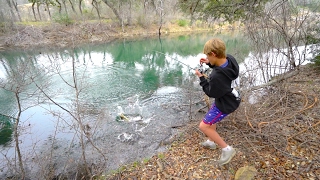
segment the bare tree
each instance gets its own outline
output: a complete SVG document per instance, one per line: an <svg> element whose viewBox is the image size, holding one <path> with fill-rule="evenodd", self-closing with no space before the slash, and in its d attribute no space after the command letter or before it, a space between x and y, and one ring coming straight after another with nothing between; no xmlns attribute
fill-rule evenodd
<svg viewBox="0 0 320 180"><path fill-rule="evenodd" d="M92 0L91 5L92 3L92 5L96 10L98 15L99 21L101 17L99 8L99 4L96 0Z"/></svg>
<svg viewBox="0 0 320 180"><path fill-rule="evenodd" d="M68 17L68 11L66 3L66 0L62 0L62 3L64 7L65 13Z"/></svg>
<svg viewBox="0 0 320 180"><path fill-rule="evenodd" d="M308 40L310 33L311 26L315 26L320 21L315 19L316 15L309 10L302 8L292 1L284 0L276 0L269 3L267 3L265 10L258 15L256 14L251 14L246 22L246 29L249 37L253 44L255 55L264 73L264 78L266 82L275 74L280 74L275 72L276 67L282 71L281 73L297 68L306 61L306 56L308 49Z"/></svg>
<svg viewBox="0 0 320 180"><path fill-rule="evenodd" d="M17 174L19 174L19 179L26 179L26 171L24 165L24 158L21 152L19 134L20 136L20 122L22 113L26 110L38 104L40 102L34 102L32 103L28 102L28 104L24 104L24 101L28 99L33 98L37 96L38 92L37 90L33 91L28 88L32 83L31 79L37 77L39 71L35 70L30 59L21 59L17 60L17 62L14 67L6 62L1 58L2 63L5 67L7 75L8 75L6 79L0 79L0 88L13 94L16 102L17 111L14 115L2 114L3 115L14 119L14 133L13 133L15 145L15 150L17 158L13 160L18 162L19 170Z"/></svg>
<svg viewBox="0 0 320 180"><path fill-rule="evenodd" d="M122 26L123 24L123 19L120 15L120 13L117 7L119 7L120 10L121 5L120 7L120 2L116 0L102 0L113 12L115 15L117 19L120 23Z"/></svg>
<svg viewBox="0 0 320 180"><path fill-rule="evenodd" d="M34 7L37 2L37 0L31 0L32 4L32 10L35 21L37 21L37 19L35 11L35 7Z"/></svg>
<svg viewBox="0 0 320 180"><path fill-rule="evenodd" d="M200 0L193 0L189 1L179 0L179 5L182 10L182 11L186 12L184 13L190 15L190 25L192 26L194 21L196 17L196 14L199 14L200 9L204 7L203 6L204 2Z"/></svg>
<svg viewBox="0 0 320 180"><path fill-rule="evenodd" d="M45 0L45 2L44 2L46 6L46 9L48 13L50 20L52 19L50 8L50 5L53 3L49 0Z"/></svg>
<svg viewBox="0 0 320 180"><path fill-rule="evenodd" d="M190 25L192 26L194 22L195 18L195 13L198 6L200 2L200 0L198 0L194 3L193 4L190 8L190 17L191 21L190 19Z"/></svg>
<svg viewBox="0 0 320 180"><path fill-rule="evenodd" d="M61 15L62 10L62 6L60 1L59 0L55 0L57 4L58 10L59 8L59 12Z"/></svg>
<svg viewBox="0 0 320 180"><path fill-rule="evenodd" d="M37 3L37 11L39 16L40 22L42 19L40 11L41 2L39 1L37 1L36 5Z"/></svg>
<svg viewBox="0 0 320 180"><path fill-rule="evenodd" d="M71 5L72 10L76 15L77 13L74 7L72 0L69 0L70 5Z"/></svg>
<svg viewBox="0 0 320 180"><path fill-rule="evenodd" d="M129 12L127 16L127 19L128 25L132 25L132 0L129 0L128 4L129 2Z"/></svg>
<svg viewBox="0 0 320 180"><path fill-rule="evenodd" d="M18 18L20 22L22 21L21 18L20 13L18 7L17 1L16 0L12 0L12 4L14 7L17 14Z"/></svg>
<svg viewBox="0 0 320 180"><path fill-rule="evenodd" d="M159 16L159 26L158 33L160 37L161 34L161 30L163 23L163 18L165 14L164 11L164 4L163 0L159 0L156 2L158 2L156 6L156 9Z"/></svg>
<svg viewBox="0 0 320 180"><path fill-rule="evenodd" d="M76 68L77 63L77 59L72 51L65 51L69 57L68 59L65 59L63 54L54 57L50 60L51 64L50 69L49 67L48 72L53 73L58 75L65 84L67 86L73 90L74 94L71 103L67 105L63 105L56 101L53 96L40 85L39 85L35 79L33 79L33 82L42 94L52 103L70 116L73 124L71 126L75 131L75 136L79 137L79 141L81 148L81 156L82 160L81 163L83 163L87 176L92 176L92 172L88 160L86 153L87 153L87 143L89 143L101 156L105 162L107 161L106 157L100 148L96 146L92 138L91 128L89 124L85 123L85 119L86 113L83 100L81 98L82 92L90 86L86 81L86 70L81 71ZM59 58L66 63L71 63L72 69L72 79L68 81L61 73L61 64L59 64ZM66 122L70 122L67 119Z"/></svg>
<svg viewBox="0 0 320 180"><path fill-rule="evenodd" d="M82 15L83 14L82 7L83 0L79 0L79 2L78 7L81 14Z"/></svg>
<svg viewBox="0 0 320 180"><path fill-rule="evenodd" d="M14 6L13 8L14 4L11 0L6 0L7 3L9 7L9 12L10 10L11 18L12 18L14 22L15 20L16 22L17 18L14 12ZM21 19L20 20L21 22Z"/></svg>

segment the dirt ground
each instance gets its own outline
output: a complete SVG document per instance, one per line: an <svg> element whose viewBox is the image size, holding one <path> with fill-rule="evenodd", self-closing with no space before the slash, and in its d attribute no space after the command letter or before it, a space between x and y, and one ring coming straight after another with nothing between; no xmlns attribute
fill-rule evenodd
<svg viewBox="0 0 320 180"><path fill-rule="evenodd" d="M207 138L199 131L198 126L199 121L204 114L200 112L188 125L180 128L180 132L173 140L167 151L147 159L124 166L112 175L98 175L96 179L140 179L144 180L159 179L251 179L243 175L253 174L255 179L297 179L320 180L320 155L319 151L320 131L320 109L318 101L320 90L320 70L316 70L311 65L300 67L299 74L260 90L242 92L242 102L239 108L218 125L218 133L231 145L237 149L237 153L230 163L220 167L214 162L219 159L221 149L211 150L201 148L198 144ZM63 47L81 43L104 42L120 37L147 36L157 35L157 27L152 27L142 30L138 28L129 32L123 32L119 29L107 25L87 24L80 24L68 26L58 25L47 27L20 26L18 33L0 33L0 51L4 51L19 48L35 48L41 46L52 46ZM247 168L239 178L235 178L237 171L243 167ZM249 103L249 98L254 96L259 98L255 103ZM180 32L184 30L166 28L170 32Z"/></svg>

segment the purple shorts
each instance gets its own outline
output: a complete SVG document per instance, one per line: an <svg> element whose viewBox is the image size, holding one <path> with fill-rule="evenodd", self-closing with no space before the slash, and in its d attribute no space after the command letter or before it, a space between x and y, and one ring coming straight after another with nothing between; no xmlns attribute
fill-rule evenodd
<svg viewBox="0 0 320 180"><path fill-rule="evenodd" d="M223 113L216 107L215 103L213 103L210 109L205 116L202 121L206 124L207 124L211 125L219 122L228 115Z"/></svg>

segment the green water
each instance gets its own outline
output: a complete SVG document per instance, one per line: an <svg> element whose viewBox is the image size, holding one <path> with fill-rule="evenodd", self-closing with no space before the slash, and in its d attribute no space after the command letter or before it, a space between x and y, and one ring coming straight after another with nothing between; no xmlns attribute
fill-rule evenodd
<svg viewBox="0 0 320 180"><path fill-rule="evenodd" d="M77 95L74 88L74 76L80 91L79 98L84 118L89 123L96 123L98 118L104 121L95 135L98 139L103 139L106 146L110 162L110 168L117 165L120 161L117 154L111 154L122 148L128 151L123 161L132 158L137 154L141 155L150 153L152 149L145 148L154 146L147 143L157 143L167 136L169 124L176 123L171 120L176 119L177 124L187 120L187 114L182 112L176 112L171 109L166 110L163 106L172 103L182 102L185 97L181 91L188 88L195 89L199 86L194 85L197 79L190 68L196 67L202 54L203 45L209 39L215 36L223 39L227 46L227 52L234 55L240 64L250 52L250 47L240 35L228 34L213 35L211 32L187 35L179 35L171 37L153 38L143 38L132 40L124 39L102 44L88 44L80 47L59 49L37 49L29 51L13 51L1 52L0 73L0 114L6 115L0 117L1 128L0 133L0 149L5 149L9 152L14 152L14 147L11 146L13 121L6 116L16 117L18 106L14 91L18 89L22 111L20 123L20 145L24 152L28 152L32 149L38 149L55 135L55 138L68 139L74 138L71 125L66 119L71 118L65 114L57 115L62 110L47 99L43 92L63 107L71 111ZM137 123L127 126L115 120L120 106L128 114L137 114L145 120L141 123ZM120 144L127 133L137 138L129 144ZM141 143L146 144L141 151L138 141L140 137L145 137ZM58 124L62 119L66 120L65 124ZM103 118L102 113L111 118ZM73 61L75 70L73 71Z"/></svg>

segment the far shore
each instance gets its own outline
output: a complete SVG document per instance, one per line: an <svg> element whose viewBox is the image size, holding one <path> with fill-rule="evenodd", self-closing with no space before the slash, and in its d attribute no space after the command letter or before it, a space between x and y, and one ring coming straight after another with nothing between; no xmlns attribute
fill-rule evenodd
<svg viewBox="0 0 320 180"><path fill-rule="evenodd" d="M159 28L156 24L145 28L137 26L127 26L123 29L120 27L112 27L105 23L97 23L99 22L92 23L80 22L69 25L65 25L54 23L36 26L34 25L16 25L15 30L4 33L0 33L0 52L3 51L21 49L29 49L46 48L50 47L52 48L75 47L82 44L95 43L95 44L109 42L117 39L146 38L144 37L159 38ZM219 26L209 27L198 27L196 26L192 27L186 26L182 27L175 24L170 24L168 25L164 25L161 29L161 37L174 36L179 34L183 34L207 32L215 32L220 33L223 31L235 31L235 26L227 25L223 27Z"/></svg>

